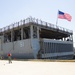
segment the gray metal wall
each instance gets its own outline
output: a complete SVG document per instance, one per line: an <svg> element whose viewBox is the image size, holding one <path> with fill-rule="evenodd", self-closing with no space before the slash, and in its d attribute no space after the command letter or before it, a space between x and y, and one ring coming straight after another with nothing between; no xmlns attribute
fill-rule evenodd
<svg viewBox="0 0 75 75"><path fill-rule="evenodd" d="M12 53L12 57L15 58L34 58L33 49L32 51L31 43L31 39L25 39L27 40L22 40L13 42L5 43L2 44L2 51L1 48L1 43L0 46L0 55L4 55L2 56L7 57L7 55L10 51Z"/></svg>
<svg viewBox="0 0 75 75"><path fill-rule="evenodd" d="M43 46L44 48L45 53L49 53L62 52L68 52L73 51L73 44L69 44L61 43L56 43L48 42L44 42ZM43 51L43 53L44 53L44 52Z"/></svg>
<svg viewBox="0 0 75 75"><path fill-rule="evenodd" d="M56 58L54 59L59 58L67 58L65 59L71 58L72 60L73 54L73 42L68 41L70 42L66 41L62 41L56 40L47 39L43 39L42 43L42 47L43 47L41 51L42 51L42 58Z"/></svg>

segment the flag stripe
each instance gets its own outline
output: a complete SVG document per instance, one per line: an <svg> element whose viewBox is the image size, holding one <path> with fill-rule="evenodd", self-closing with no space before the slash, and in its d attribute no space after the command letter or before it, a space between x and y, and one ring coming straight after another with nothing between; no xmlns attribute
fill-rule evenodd
<svg viewBox="0 0 75 75"><path fill-rule="evenodd" d="M58 15L58 18L65 19L65 16L63 15Z"/></svg>
<svg viewBox="0 0 75 75"><path fill-rule="evenodd" d="M65 13L64 15L68 21L71 21L72 18L69 14Z"/></svg>

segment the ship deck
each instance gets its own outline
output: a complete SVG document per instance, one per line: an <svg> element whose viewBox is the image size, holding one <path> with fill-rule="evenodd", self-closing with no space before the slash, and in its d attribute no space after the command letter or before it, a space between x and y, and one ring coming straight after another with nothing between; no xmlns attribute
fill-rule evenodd
<svg viewBox="0 0 75 75"><path fill-rule="evenodd" d="M40 36L42 37L47 36L44 38L48 38L46 37L50 38L55 39L53 38L59 39L63 38L64 36L64 38L69 36L72 35L73 35L73 31L59 26L49 23L45 22L41 20L39 20L31 17L26 19L25 19L10 25L2 28L0 29L0 33L2 36L3 32L13 30L11 29L16 29L21 27L24 26L34 25L39 26L41 31L41 35ZM57 38L57 36L58 36L58 37Z"/></svg>

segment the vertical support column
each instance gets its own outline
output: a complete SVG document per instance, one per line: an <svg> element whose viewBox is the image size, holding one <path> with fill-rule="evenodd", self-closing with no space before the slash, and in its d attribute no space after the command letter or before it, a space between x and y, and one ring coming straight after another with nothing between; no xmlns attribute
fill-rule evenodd
<svg viewBox="0 0 75 75"><path fill-rule="evenodd" d="M3 41L2 39L3 43L5 42L4 39L4 31L3 33Z"/></svg>
<svg viewBox="0 0 75 75"><path fill-rule="evenodd" d="M3 36L1 38L1 49L3 55L3 43L5 42L4 39L4 33L3 31Z"/></svg>
<svg viewBox="0 0 75 75"><path fill-rule="evenodd" d="M23 25L21 28L21 40L23 40Z"/></svg>
<svg viewBox="0 0 75 75"><path fill-rule="evenodd" d="M14 51L14 30L11 30L11 36L12 48Z"/></svg>
<svg viewBox="0 0 75 75"><path fill-rule="evenodd" d="M74 45L74 43L73 43L73 34L70 36L71 42L72 42L72 48L73 48ZM73 50L73 49L72 49Z"/></svg>
<svg viewBox="0 0 75 75"><path fill-rule="evenodd" d="M11 30L11 42L13 42L13 38L14 34L13 36L13 30Z"/></svg>
<svg viewBox="0 0 75 75"><path fill-rule="evenodd" d="M0 36L0 42L1 46L0 47L2 48L0 48L2 52L3 48L3 39L2 38L4 37Z"/></svg>
<svg viewBox="0 0 75 75"><path fill-rule="evenodd" d="M70 38L73 42L73 35L71 35Z"/></svg>
<svg viewBox="0 0 75 75"><path fill-rule="evenodd" d="M32 40L33 38L33 25L31 25L30 28L30 36Z"/></svg>
<svg viewBox="0 0 75 75"><path fill-rule="evenodd" d="M64 41L66 41L66 38L63 38Z"/></svg>
<svg viewBox="0 0 75 75"><path fill-rule="evenodd" d="M39 40L39 27L37 25L37 37Z"/></svg>

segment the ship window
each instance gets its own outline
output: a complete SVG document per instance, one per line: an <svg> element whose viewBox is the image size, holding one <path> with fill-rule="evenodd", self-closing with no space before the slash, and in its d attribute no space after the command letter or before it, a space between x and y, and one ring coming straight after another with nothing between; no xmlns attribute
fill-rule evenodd
<svg viewBox="0 0 75 75"><path fill-rule="evenodd" d="M33 26L33 38L37 38L37 27L35 26Z"/></svg>
<svg viewBox="0 0 75 75"><path fill-rule="evenodd" d="M23 39L27 39L30 38L30 27L27 27L23 28Z"/></svg>

